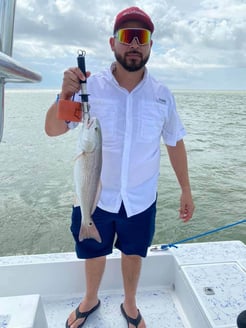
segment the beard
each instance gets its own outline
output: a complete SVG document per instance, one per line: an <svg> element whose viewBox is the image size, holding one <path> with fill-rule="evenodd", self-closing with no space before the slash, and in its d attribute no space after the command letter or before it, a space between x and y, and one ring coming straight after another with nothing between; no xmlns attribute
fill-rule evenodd
<svg viewBox="0 0 246 328"><path fill-rule="evenodd" d="M143 68L148 61L150 54L148 54L144 59L142 55L142 54L138 52L133 50L128 52L123 56L118 53L115 52L115 56L116 60L120 63L123 68L129 72L134 72L139 70ZM138 54L139 56L139 58L135 59L136 58L130 59L129 60L126 56L130 54Z"/></svg>

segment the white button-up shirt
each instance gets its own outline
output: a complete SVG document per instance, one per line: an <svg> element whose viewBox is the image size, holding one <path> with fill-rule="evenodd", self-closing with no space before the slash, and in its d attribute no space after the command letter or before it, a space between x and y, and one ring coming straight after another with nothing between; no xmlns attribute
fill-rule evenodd
<svg viewBox="0 0 246 328"><path fill-rule="evenodd" d="M173 96L167 88L151 77L146 68L143 80L130 92L120 86L109 69L100 73L90 76L87 81L87 89L89 96L90 110L91 116L95 116L99 119L102 131L103 147L103 162L101 178L102 182L102 190L98 206L107 211L117 213L123 201L128 217L132 216L145 210L156 200L160 162L161 136L167 145L174 146L186 133L177 113ZM75 101L80 101L79 93L75 96Z"/></svg>

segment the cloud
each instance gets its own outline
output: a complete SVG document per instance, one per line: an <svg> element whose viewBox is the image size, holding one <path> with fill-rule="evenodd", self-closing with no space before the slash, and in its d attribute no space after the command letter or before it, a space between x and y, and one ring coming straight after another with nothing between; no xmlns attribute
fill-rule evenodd
<svg viewBox="0 0 246 328"><path fill-rule="evenodd" d="M23 0L17 2L15 28L14 54L17 58L27 63L32 60L44 64L36 66L46 74L45 68L48 62L56 61L57 71L62 71L61 66L66 65L63 69L76 63L76 55L79 48L86 49L88 56L88 64L92 71L97 71L110 64L114 57L109 47L108 40L112 33L114 17L119 11L128 6L137 5L150 14L155 24L155 31L153 37L154 42L152 54L149 64L150 69L162 78L163 72L168 75L175 74L184 75L181 79L193 76L197 78L202 75L198 71L204 71L213 69L246 67L246 40L245 36L246 24L246 0L205 0L196 2L189 0L156 0L153 5L153 0L129 0L122 2L111 0L101 2L101 0L85 0L81 3L75 0Z"/></svg>
<svg viewBox="0 0 246 328"><path fill-rule="evenodd" d="M215 69L238 67L246 68L246 40L245 36L246 24L246 4L241 1L203 1L200 7L192 11L183 12L175 7L166 7L166 14L162 16L158 22L157 31L158 44L154 54L155 60L151 62L156 71L162 68L168 69L175 73L175 68L180 74L191 77L190 71L192 70L194 76L198 76L199 69L204 72L207 70Z"/></svg>

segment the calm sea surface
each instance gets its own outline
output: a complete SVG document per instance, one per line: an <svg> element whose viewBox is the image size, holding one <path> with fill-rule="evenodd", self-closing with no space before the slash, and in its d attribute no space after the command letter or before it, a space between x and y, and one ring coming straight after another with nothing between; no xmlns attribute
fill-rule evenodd
<svg viewBox="0 0 246 328"><path fill-rule="evenodd" d="M44 120L47 109L56 97L56 91L39 91L7 90L5 97L5 126L3 140L0 146L0 256L7 255L70 251L74 251L74 244L69 230L71 207L73 199L73 162L75 145L78 129L56 138L50 138L44 134ZM193 219L189 223L183 224L178 217L180 190L174 174L170 166L164 145L162 155L159 188L157 222L154 243L171 243L222 226L246 219L246 92L200 91L175 91L175 95L179 113L185 125L188 134L185 139L189 162L190 177L196 209ZM194 241L240 240L246 243L246 223L230 228Z"/></svg>

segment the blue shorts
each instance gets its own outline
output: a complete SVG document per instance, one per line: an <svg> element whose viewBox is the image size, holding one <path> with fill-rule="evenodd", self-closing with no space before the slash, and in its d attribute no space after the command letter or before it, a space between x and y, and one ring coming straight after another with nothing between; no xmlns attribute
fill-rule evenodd
<svg viewBox="0 0 246 328"><path fill-rule="evenodd" d="M71 230L76 244L75 247L78 258L86 259L104 256L112 253L113 247L117 248L126 255L138 255L144 258L147 254L147 251L152 242L155 230L156 204L156 200L148 209L138 214L128 218L123 203L118 213L113 213L105 211L97 207L92 216L95 224L99 232L102 239L102 243L99 243L93 239L86 239L81 242L80 243L78 238L81 222L81 214L80 207L73 207L71 221Z"/></svg>

